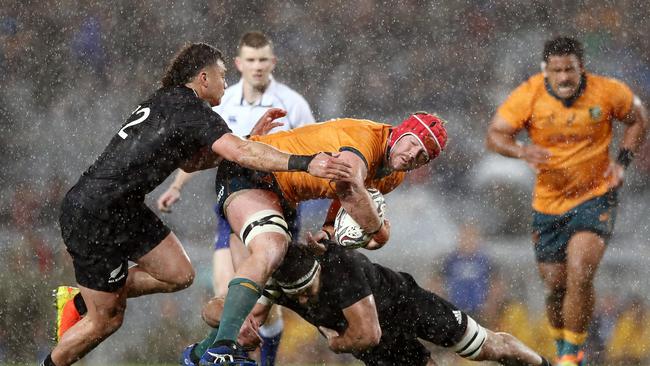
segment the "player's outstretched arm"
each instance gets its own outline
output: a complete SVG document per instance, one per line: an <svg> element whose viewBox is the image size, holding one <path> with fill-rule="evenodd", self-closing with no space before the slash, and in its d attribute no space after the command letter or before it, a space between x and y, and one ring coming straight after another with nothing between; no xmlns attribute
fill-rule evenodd
<svg viewBox="0 0 650 366"><path fill-rule="evenodd" d="M194 175L194 173L188 173L179 168L176 174L172 183L164 193L160 195L157 201L157 207L160 211L165 212L171 212L171 206L180 199L181 194L183 187Z"/></svg>
<svg viewBox="0 0 650 366"><path fill-rule="evenodd" d="M312 156L296 155L291 155L265 144L240 138L228 132L213 143L212 150L220 156L247 168L268 172L277 171L304 171L314 176L329 179L349 179L352 172L350 164L339 158L337 153L332 155L321 153Z"/></svg>
<svg viewBox="0 0 650 366"><path fill-rule="evenodd" d="M347 308L343 309L343 313L348 325L344 332L341 334L333 330L321 326L319 329L328 340L329 348L336 353L347 353L355 351L362 351L375 346L379 344L381 338L382 332L379 322L374 296L372 294L365 297Z"/></svg>

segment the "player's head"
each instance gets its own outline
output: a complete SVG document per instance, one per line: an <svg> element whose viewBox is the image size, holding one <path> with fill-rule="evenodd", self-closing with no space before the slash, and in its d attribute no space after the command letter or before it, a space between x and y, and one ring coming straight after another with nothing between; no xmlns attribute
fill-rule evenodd
<svg viewBox="0 0 650 366"><path fill-rule="evenodd" d="M557 37L546 42L544 46L543 57L542 70L549 86L557 96L563 99L567 99L573 97L579 90L584 69L583 60L584 52L582 44L576 39L568 37Z"/></svg>
<svg viewBox="0 0 650 366"><path fill-rule="evenodd" d="M175 56L170 63L162 79L162 87L168 87L186 85L192 88L200 98L205 100L212 106L218 105L224 92L226 86L225 79L225 69L223 57L221 51L212 46L205 43L192 43L183 47Z"/></svg>
<svg viewBox="0 0 650 366"><path fill-rule="evenodd" d="M302 305L315 302L317 298L320 287L320 263L310 254L297 245L294 244L289 246L286 254L280 267L274 272L273 277L278 283L285 294L289 297L297 301Z"/></svg>
<svg viewBox="0 0 650 366"><path fill-rule="evenodd" d="M445 121L435 115L424 112L416 112L403 121L402 123L393 129L389 138L388 145L389 150L388 157L388 162L391 169L401 171L413 170L426 164L437 157L445 147L447 142L447 133L444 126Z"/></svg>
<svg viewBox="0 0 650 366"><path fill-rule="evenodd" d="M239 43L237 55L235 62L236 67L241 74L244 82L257 89L264 89L268 84L270 80L270 76L276 64L277 60L273 52L272 42L261 32L253 31L244 34Z"/></svg>

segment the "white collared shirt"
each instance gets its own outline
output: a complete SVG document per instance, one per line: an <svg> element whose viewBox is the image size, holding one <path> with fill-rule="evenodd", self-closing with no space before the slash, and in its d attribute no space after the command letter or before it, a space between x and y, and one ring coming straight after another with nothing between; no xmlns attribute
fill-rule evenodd
<svg viewBox="0 0 650 366"><path fill-rule="evenodd" d="M284 123L284 125L273 129L270 133L291 129L316 122L314 118L308 103L301 95L284 84L276 81L271 77L269 84L259 101L250 105L243 97L243 80L227 88L219 105L213 108L225 121L235 135L242 136L248 135L261 116L270 108L274 107L283 109L287 111L287 116L276 120Z"/></svg>

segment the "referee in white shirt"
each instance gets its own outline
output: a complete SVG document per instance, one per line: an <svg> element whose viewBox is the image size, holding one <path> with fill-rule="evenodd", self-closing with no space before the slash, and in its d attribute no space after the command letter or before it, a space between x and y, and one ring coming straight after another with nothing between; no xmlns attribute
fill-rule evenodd
<svg viewBox="0 0 650 366"><path fill-rule="evenodd" d="M281 108L287 111L287 116L275 120L284 124L275 128L270 133L291 129L315 122L309 104L299 93L274 79L271 74L277 62L272 43L263 33L254 31L244 34L240 40L235 65L241 76L240 81L227 88L220 104L213 108L226 122L234 134L241 136L247 136L255 124L269 108ZM234 275L234 271L230 251L230 240L239 240L232 232L227 220L215 209L218 218L213 265L213 283L216 297L225 296L227 291L227 285ZM260 330L260 334L264 340L261 350L261 366L273 366L283 327L280 310L276 307ZM162 211L169 211L171 205L179 199L182 188L192 175L179 170L172 184L158 199L158 208ZM299 220L296 220L296 228L299 228ZM293 234L297 237L297 232Z"/></svg>

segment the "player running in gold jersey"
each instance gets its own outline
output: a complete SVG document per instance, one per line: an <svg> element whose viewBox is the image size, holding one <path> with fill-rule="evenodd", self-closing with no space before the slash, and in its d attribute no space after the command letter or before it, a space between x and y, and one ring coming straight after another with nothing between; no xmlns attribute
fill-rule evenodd
<svg viewBox="0 0 650 366"><path fill-rule="evenodd" d="M546 309L556 343L559 365L578 365L583 363L581 347L585 340L594 305L593 279L614 226L617 204L617 190L623 183L624 173L645 137L647 113L640 101L625 84L617 80L588 73L584 69L582 44L573 38L559 37L544 44L542 73L533 76L514 90L504 103L499 107L489 126L487 138L488 148L505 156L525 160L537 173L533 197L533 243L539 271L547 289ZM610 160L609 150L612 140L612 123L615 119L626 125L616 160ZM531 143L527 145L519 143L514 137L523 129L527 132Z"/></svg>

